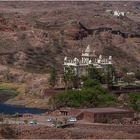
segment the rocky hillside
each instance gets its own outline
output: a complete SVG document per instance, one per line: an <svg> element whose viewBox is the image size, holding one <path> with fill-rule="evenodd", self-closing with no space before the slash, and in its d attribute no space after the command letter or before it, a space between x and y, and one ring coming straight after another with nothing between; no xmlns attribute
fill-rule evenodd
<svg viewBox="0 0 140 140"><path fill-rule="evenodd" d="M112 55L113 57L114 65L120 69L126 68L132 70L136 70L140 68L140 35L136 35L140 33L140 22L139 18L140 14L140 2L25 2L0 2L0 61L1 65L7 65L14 68L32 72L41 73L47 73L50 69L51 66L56 65L58 72L62 72L62 65L64 56L66 55L74 57L75 56L79 56L82 50L86 48L86 45L91 44L92 48L93 46L99 55L101 53L104 55ZM126 17L117 18L107 12L107 10L116 10L123 11L128 13ZM103 29L105 28L111 28L111 32ZM128 34L127 38L120 33L124 33ZM113 31L118 31L119 33L115 35ZM95 28L98 32L92 32Z"/></svg>
<svg viewBox="0 0 140 140"><path fill-rule="evenodd" d="M81 53L89 43L96 51L97 55L102 54L106 56L112 55L114 65L118 69L127 69L135 71L140 68L140 2L56 2L58 1L50 2L27 2L22 1L18 2L10 1L12 2L0 2L0 83L0 87L3 89L15 89L21 94L5 102L9 104L20 105L30 107L47 108L47 104L48 98L52 92L47 90L49 87L49 74L51 67L56 66L58 73L63 73L63 62L64 56L79 57ZM109 11L117 10L127 13L125 17L118 18L113 16Z"/></svg>

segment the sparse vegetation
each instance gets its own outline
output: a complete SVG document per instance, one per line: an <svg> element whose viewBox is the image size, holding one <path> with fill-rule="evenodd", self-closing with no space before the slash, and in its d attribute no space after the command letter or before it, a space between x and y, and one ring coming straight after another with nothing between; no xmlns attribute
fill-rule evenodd
<svg viewBox="0 0 140 140"><path fill-rule="evenodd" d="M1 84L0 85L0 102L3 102L8 100L8 99L16 97L19 93L22 94L26 93L25 92L25 89L23 85L20 85L12 83L3 83Z"/></svg>
<svg viewBox="0 0 140 140"><path fill-rule="evenodd" d="M25 91L25 85L23 84L9 83L1 83L0 85L0 89L10 90L17 91L17 93L23 93L24 95Z"/></svg>
<svg viewBox="0 0 140 140"><path fill-rule="evenodd" d="M40 73L48 72L49 70L48 64L46 62L50 59L52 59L53 62L53 58L48 56L48 53L50 56L51 52L45 48L43 50L42 48L38 49L31 48L27 48L25 52L26 52L28 59L27 63L26 64L26 68L30 71Z"/></svg>
<svg viewBox="0 0 140 140"><path fill-rule="evenodd" d="M12 138L13 139L17 138L16 131L15 132L15 127L9 124L0 124L0 132L1 138L6 139L11 139Z"/></svg>
<svg viewBox="0 0 140 140"><path fill-rule="evenodd" d="M8 138L12 139L10 138L14 139L17 138L15 127L14 125L11 125L7 123L8 124L3 123L5 118L6 118L6 115L2 114L0 114L0 138L5 139L10 139Z"/></svg>
<svg viewBox="0 0 140 140"><path fill-rule="evenodd" d="M125 75L124 78L124 82L125 82L129 85L133 83L135 80L135 76L133 75Z"/></svg>

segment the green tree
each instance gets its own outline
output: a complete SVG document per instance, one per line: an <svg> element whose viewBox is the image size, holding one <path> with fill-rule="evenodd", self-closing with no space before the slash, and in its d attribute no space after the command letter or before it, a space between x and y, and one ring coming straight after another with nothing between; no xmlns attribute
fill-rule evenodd
<svg viewBox="0 0 140 140"><path fill-rule="evenodd" d="M80 77L78 75L74 75L72 79L72 81L73 87L77 89L79 87L80 83Z"/></svg>
<svg viewBox="0 0 140 140"><path fill-rule="evenodd" d="M56 77L57 73L56 75L56 69L54 65L51 69L50 77L49 81L51 86L54 87L56 83Z"/></svg>
<svg viewBox="0 0 140 140"><path fill-rule="evenodd" d="M112 65L108 65L107 70L107 81L108 87L111 86L113 86L113 77L115 74L115 69Z"/></svg>
<svg viewBox="0 0 140 140"><path fill-rule="evenodd" d="M72 67L67 66L66 68L65 66L64 75L65 88L66 90L70 87L72 87L72 82L74 78L75 74L74 75L74 71Z"/></svg>
<svg viewBox="0 0 140 140"><path fill-rule="evenodd" d="M140 95L137 93L130 93L129 95L128 93L128 98L129 106L133 109L138 112L140 112Z"/></svg>
<svg viewBox="0 0 140 140"><path fill-rule="evenodd" d="M137 70L136 74L135 75L137 80L140 80L140 70Z"/></svg>
<svg viewBox="0 0 140 140"><path fill-rule="evenodd" d="M115 96L114 96L110 94L100 86L96 86L93 88L85 88L80 91L78 90L69 90L55 95L49 99L49 105L51 108L52 109L58 109L62 107L76 107L74 108L81 107L98 107L102 106L102 107L115 105L117 100L116 100Z"/></svg>
<svg viewBox="0 0 140 140"><path fill-rule="evenodd" d="M98 80L94 79L86 79L84 82L83 87L86 88L91 88L95 86L100 85L100 82Z"/></svg>
<svg viewBox="0 0 140 140"><path fill-rule="evenodd" d="M100 70L99 70L93 66L89 66L88 69L88 77L89 79L93 79L98 80L101 84L102 78L102 76L100 75L102 75Z"/></svg>
<svg viewBox="0 0 140 140"><path fill-rule="evenodd" d="M89 66L88 71L88 78L91 79L97 80L99 83L104 84L113 85L113 77L115 74L115 69L112 65L108 65L106 69L106 71L102 69L98 69L93 66Z"/></svg>

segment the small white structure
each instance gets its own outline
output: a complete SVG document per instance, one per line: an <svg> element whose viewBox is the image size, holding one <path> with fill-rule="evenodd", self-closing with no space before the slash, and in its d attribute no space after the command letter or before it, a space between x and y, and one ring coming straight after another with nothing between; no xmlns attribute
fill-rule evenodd
<svg viewBox="0 0 140 140"><path fill-rule="evenodd" d="M92 50L90 46L89 44L84 52L83 51L80 59L76 58L72 59L65 57L64 60L64 71L66 70L66 66L67 68L68 66L73 68L75 75L82 76L82 75L85 76L87 75L87 69L89 66L90 65L94 66L95 68L102 69L106 71L107 71L108 65L112 65L112 56L110 56L107 58L103 58L102 54L101 56L100 54L98 58L97 55L96 57L95 50Z"/></svg>
<svg viewBox="0 0 140 140"><path fill-rule="evenodd" d="M124 17L126 14L125 12L115 11L114 11L113 15L117 17L121 17L120 16Z"/></svg>
<svg viewBox="0 0 140 140"><path fill-rule="evenodd" d="M112 14L114 12L111 10L107 10L104 12Z"/></svg>
<svg viewBox="0 0 140 140"><path fill-rule="evenodd" d="M130 75L135 75L135 73L133 72L128 72L125 74Z"/></svg>

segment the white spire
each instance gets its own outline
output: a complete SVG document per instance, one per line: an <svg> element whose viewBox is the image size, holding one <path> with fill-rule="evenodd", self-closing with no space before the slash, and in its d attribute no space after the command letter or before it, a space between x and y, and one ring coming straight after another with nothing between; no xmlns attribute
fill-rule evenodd
<svg viewBox="0 0 140 140"><path fill-rule="evenodd" d="M109 56L109 60L112 60L112 56Z"/></svg>
<svg viewBox="0 0 140 140"><path fill-rule="evenodd" d="M99 59L102 59L102 55L99 55Z"/></svg>
<svg viewBox="0 0 140 140"><path fill-rule="evenodd" d="M90 53L91 51L90 45L88 45L85 51L85 53Z"/></svg>
<svg viewBox="0 0 140 140"><path fill-rule="evenodd" d="M65 55L64 60L65 61L67 61L67 57Z"/></svg>
<svg viewBox="0 0 140 140"><path fill-rule="evenodd" d="M78 63L79 61L79 59L75 57L73 61L75 62L73 63Z"/></svg>

